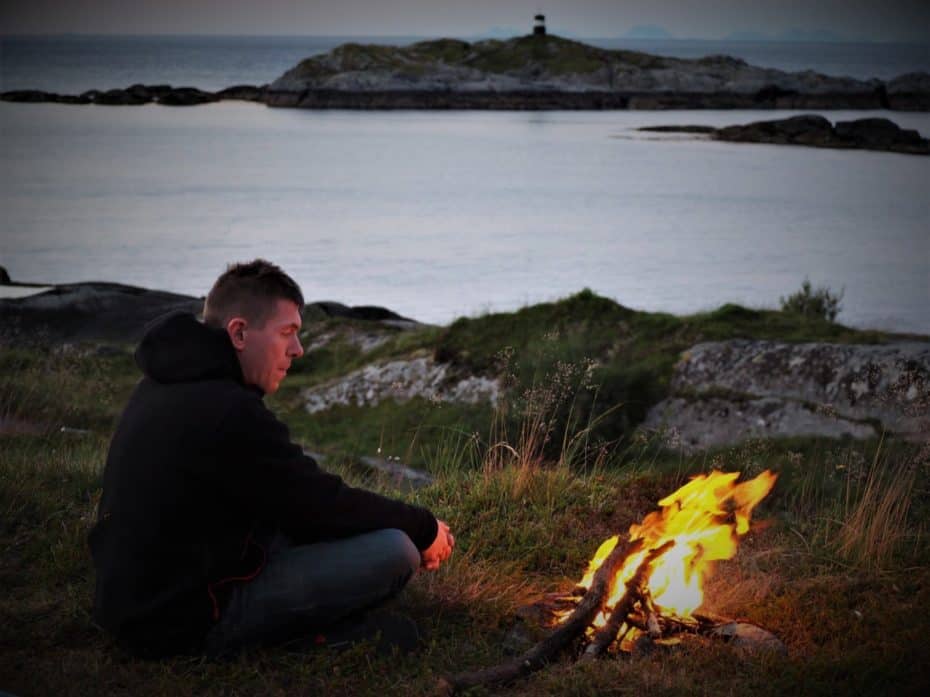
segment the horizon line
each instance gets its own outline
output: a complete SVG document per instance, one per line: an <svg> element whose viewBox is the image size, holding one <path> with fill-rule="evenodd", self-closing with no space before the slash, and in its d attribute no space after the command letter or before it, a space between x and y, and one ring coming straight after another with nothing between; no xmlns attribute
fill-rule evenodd
<svg viewBox="0 0 930 697"><path fill-rule="evenodd" d="M433 40L448 38L466 40L496 39L501 40L531 35L531 33L515 34L509 37L503 37L499 34L481 33L453 35L398 34L392 33L369 34L365 33L302 34L280 33L248 33L156 32L148 33L126 32L16 32L12 33L0 33L0 40L32 38L170 38L182 37L197 38L371 38ZM808 44L884 44L922 46L930 47L930 39L914 40L863 38L818 38L814 39L796 38L790 39L774 37L749 38L668 36L664 37L642 37L621 35L607 36L596 36L576 34L557 34L551 31L548 35L575 40L597 41L614 41L673 42L677 41L704 42Z"/></svg>

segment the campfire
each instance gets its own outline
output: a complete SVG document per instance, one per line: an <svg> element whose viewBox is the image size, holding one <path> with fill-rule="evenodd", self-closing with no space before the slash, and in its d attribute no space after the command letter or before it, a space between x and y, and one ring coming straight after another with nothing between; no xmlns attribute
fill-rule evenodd
<svg viewBox="0 0 930 697"><path fill-rule="evenodd" d="M762 629L698 612L704 600L703 585L716 562L734 557L740 538L749 531L752 509L771 491L777 476L767 471L748 481L737 483L740 474L715 471L695 477L676 491L658 502L659 508L631 527L627 535L610 537L598 548L579 584L571 593L550 595L543 601L552 618L553 629L545 639L515 660L502 665L445 679L442 685L446 692L475 686L506 682L538 669L580 638L579 660L589 660L610 652L631 652L637 645L676 644L684 633L731 637L743 627L777 641Z"/></svg>

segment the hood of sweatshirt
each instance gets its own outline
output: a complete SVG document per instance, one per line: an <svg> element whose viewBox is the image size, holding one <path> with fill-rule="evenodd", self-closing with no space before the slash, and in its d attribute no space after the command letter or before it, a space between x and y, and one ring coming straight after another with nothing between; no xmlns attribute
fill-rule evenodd
<svg viewBox="0 0 930 697"><path fill-rule="evenodd" d="M198 321L193 314L186 312L175 312L155 319L147 326L143 337L135 353L135 361L145 375L160 383L175 383L230 378L242 383L243 378L238 358L227 333L223 330L209 327Z"/></svg>

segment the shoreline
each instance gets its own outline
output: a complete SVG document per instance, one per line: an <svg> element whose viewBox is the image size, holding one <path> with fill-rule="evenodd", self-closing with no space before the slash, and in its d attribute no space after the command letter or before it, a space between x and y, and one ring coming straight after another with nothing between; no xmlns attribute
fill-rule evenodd
<svg viewBox="0 0 930 697"><path fill-rule="evenodd" d="M193 106L224 101L250 101L277 108L372 110L524 110L528 111L569 110L597 111L608 110L651 111L687 110L772 110L805 109L830 110L884 110L910 112L930 112L930 93L889 93L883 83L868 91L836 93L803 93L769 87L752 92L625 91L509 90L360 90L308 89L300 91L270 90L267 85L236 85L213 92L192 87L135 84L125 88L86 91L78 95L36 90L13 90L0 93L0 101L15 103L55 103L75 105L138 106L152 103L167 106Z"/></svg>

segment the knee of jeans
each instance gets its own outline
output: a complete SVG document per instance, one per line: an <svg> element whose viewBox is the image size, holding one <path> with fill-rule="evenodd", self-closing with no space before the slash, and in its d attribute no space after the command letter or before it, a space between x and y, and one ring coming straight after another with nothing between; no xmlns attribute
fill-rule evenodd
<svg viewBox="0 0 930 697"><path fill-rule="evenodd" d="M408 535L399 529L386 529L380 532L383 538L383 550L387 561L399 576L410 576L419 568L421 561L421 556L419 551Z"/></svg>

